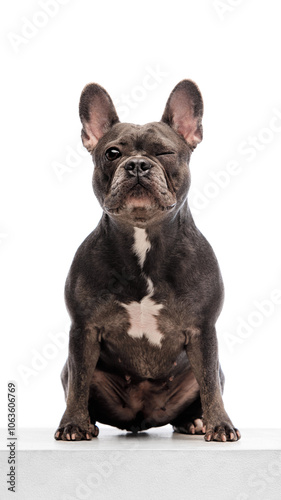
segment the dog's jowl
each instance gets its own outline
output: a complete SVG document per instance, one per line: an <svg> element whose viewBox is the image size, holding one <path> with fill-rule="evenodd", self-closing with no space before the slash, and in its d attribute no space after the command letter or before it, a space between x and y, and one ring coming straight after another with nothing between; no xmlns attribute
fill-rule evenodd
<svg viewBox="0 0 281 500"><path fill-rule="evenodd" d="M161 121L140 125L120 123L110 96L97 84L87 85L82 93L79 107L82 124L82 141L92 156L94 164L93 189L104 213L97 227L85 240L76 253L67 279L65 292L66 302L72 322L69 344L69 356L61 375L67 406L55 435L55 439L70 440L90 439L98 435L97 421L134 432L171 423L175 431L187 434L205 434L205 440L236 441L241 436L225 411L222 399L224 377L218 361L218 350L215 325L223 303L223 284L216 258L210 245L195 226L188 205L187 196L190 183L189 161L192 151L202 139L203 101L197 86L189 80L183 80L173 90L166 105Z"/></svg>

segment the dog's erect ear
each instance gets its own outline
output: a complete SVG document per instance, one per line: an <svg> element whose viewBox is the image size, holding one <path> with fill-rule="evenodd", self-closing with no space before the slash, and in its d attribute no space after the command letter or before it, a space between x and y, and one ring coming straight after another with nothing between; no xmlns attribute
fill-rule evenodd
<svg viewBox="0 0 281 500"><path fill-rule="evenodd" d="M82 142L89 152L92 152L100 138L115 124L119 122L119 119L112 101L109 95L102 87L94 83L90 83L83 90L80 98L79 111L80 118L83 126L82 133Z"/></svg>
<svg viewBox="0 0 281 500"><path fill-rule="evenodd" d="M186 141L193 150L199 142L200 143L203 137L202 121L203 111L203 102L201 94L195 83L190 80L182 80L174 89L170 95L165 108L161 121L162 121L170 126L178 133L183 136Z"/></svg>

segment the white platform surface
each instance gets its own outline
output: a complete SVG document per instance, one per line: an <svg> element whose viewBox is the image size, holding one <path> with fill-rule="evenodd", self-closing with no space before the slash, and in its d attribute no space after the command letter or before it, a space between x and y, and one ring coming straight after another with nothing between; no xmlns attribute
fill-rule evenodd
<svg viewBox="0 0 281 500"><path fill-rule="evenodd" d="M1 472L0 499L41 500L105 500L113 499L132 500L186 500L281 500L281 429L260 429L242 430L242 438L239 442L229 443L205 442L203 436L189 436L173 433L171 426L153 429L135 435L106 426L99 425L100 429L99 437L89 442L58 442L53 439L54 429L19 429L17 433L17 484L16 493L8 492L6 480L8 469L7 433L3 429L0 433L0 462Z"/></svg>

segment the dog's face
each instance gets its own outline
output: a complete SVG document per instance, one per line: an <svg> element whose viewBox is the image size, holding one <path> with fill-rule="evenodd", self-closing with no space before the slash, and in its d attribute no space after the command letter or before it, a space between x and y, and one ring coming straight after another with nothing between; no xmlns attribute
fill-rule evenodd
<svg viewBox="0 0 281 500"><path fill-rule="evenodd" d="M121 124L110 97L103 88L95 84L88 84L82 92L80 103L80 115L83 126L82 134L83 145L91 152L95 166L93 178L93 189L104 211L112 217L134 226L145 227L151 223L158 223L173 212L178 210L186 198L190 182L190 175L188 166L191 152L202 139L202 124L203 104L201 95L195 84L187 79L177 85L169 97L161 122L155 122L144 125Z"/></svg>

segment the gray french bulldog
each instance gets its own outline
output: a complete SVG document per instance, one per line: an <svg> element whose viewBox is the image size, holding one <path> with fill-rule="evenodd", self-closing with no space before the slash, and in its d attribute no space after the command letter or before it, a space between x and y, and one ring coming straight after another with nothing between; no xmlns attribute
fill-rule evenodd
<svg viewBox="0 0 281 500"><path fill-rule="evenodd" d="M205 441L237 441L241 434L233 425L224 408L222 397L224 378L219 362L215 324L222 307L224 293L222 279L216 258L210 245L196 227L189 209L187 195L190 184L189 162L192 151L202 139L203 101L198 87L191 80L183 80L172 91L160 122L149 123L142 126L120 122L111 98L103 88L96 84L88 84L82 92L79 109L82 126L82 142L92 156L94 164L93 189L104 213L97 227L85 240L76 253L67 279L65 293L67 307L72 321L69 344L69 356L62 373L62 380L67 406L55 435L56 440L88 440L98 435L96 421L133 432L168 424L173 426L174 431L186 434L205 434Z"/></svg>

